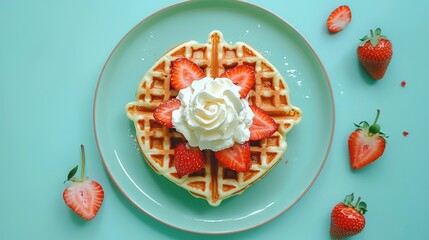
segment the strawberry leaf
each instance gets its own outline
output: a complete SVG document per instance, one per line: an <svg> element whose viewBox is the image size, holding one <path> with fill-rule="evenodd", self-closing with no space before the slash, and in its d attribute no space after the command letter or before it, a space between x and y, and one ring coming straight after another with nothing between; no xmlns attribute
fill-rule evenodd
<svg viewBox="0 0 429 240"><path fill-rule="evenodd" d="M389 138L389 136L382 132L377 133L382 137L385 138Z"/></svg>
<svg viewBox="0 0 429 240"><path fill-rule="evenodd" d="M360 41L365 42L369 40L369 37L366 35L360 39Z"/></svg>
<svg viewBox="0 0 429 240"><path fill-rule="evenodd" d="M358 124L354 124L357 128L356 130L368 129L370 126L368 122L364 121L363 121Z"/></svg>
<svg viewBox="0 0 429 240"><path fill-rule="evenodd" d="M78 168L78 165L77 165L68 173L67 180L64 181L64 183L71 180L77 172Z"/></svg>
<svg viewBox="0 0 429 240"><path fill-rule="evenodd" d="M365 214L367 211L367 206L365 202L362 201L358 203L357 207L359 211L363 214Z"/></svg>
<svg viewBox="0 0 429 240"><path fill-rule="evenodd" d="M343 203L348 206L351 206L354 199L354 195L352 192L350 195L346 195L345 199L344 199Z"/></svg>
<svg viewBox="0 0 429 240"><path fill-rule="evenodd" d="M375 30L375 35L377 36L381 35L381 30L382 29L378 28L376 29Z"/></svg>

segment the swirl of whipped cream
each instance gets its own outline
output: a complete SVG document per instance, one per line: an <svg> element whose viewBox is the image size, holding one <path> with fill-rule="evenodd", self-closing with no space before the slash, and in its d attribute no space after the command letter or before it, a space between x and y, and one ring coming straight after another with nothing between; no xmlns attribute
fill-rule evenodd
<svg viewBox="0 0 429 240"><path fill-rule="evenodd" d="M236 86L229 78L216 78L206 77L202 79L194 81L190 86L179 91L177 98L181 101L181 106L172 113L172 122L177 131L183 134L190 146L198 147L202 150L207 149L218 151L232 146L235 142L242 143L249 140L250 134L249 128L251 126L254 114L250 108L247 99L240 99L239 91L242 87Z"/></svg>

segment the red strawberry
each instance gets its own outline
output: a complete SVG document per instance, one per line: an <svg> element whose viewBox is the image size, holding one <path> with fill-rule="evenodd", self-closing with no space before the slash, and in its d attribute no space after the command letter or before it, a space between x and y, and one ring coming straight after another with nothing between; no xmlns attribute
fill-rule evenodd
<svg viewBox="0 0 429 240"><path fill-rule="evenodd" d="M81 178L76 178L73 176L77 173L78 165L69 172L68 177L66 181L72 181L72 183L67 187L63 193L63 198L65 202L73 211L84 219L89 220L93 219L96 215L101 205L104 198L104 192L102 186L97 182L93 180L89 180L84 174L85 164L85 158L84 147L85 146L81 145L82 159L82 163Z"/></svg>
<svg viewBox="0 0 429 240"><path fill-rule="evenodd" d="M154 117L156 121L169 128L173 128L172 119L172 112L180 107L181 103L179 99L175 98L174 98L160 104L155 110L153 114Z"/></svg>
<svg viewBox="0 0 429 240"><path fill-rule="evenodd" d="M250 144L248 141L242 144L236 143L231 147L223 150L217 151L214 153L217 160L221 163L226 167L239 172L244 172L249 170L251 166Z"/></svg>
<svg viewBox="0 0 429 240"><path fill-rule="evenodd" d="M250 106L250 107L255 115L253 119L253 122L249 129L250 131L250 140L259 140L270 136L278 130L278 127L274 120L263 110L260 108L254 105Z"/></svg>
<svg viewBox="0 0 429 240"><path fill-rule="evenodd" d="M327 26L329 31L333 33L334 33L338 32L342 30L351 22L352 14L349 7L346 5L342 5L335 9L329 16L327 20Z"/></svg>
<svg viewBox="0 0 429 240"><path fill-rule="evenodd" d="M240 86L242 88L239 92L241 98L245 98L253 86L255 82L255 71L253 67L246 65L239 65L239 66L229 69L221 74L220 77L224 78L228 78L236 85Z"/></svg>
<svg viewBox="0 0 429 240"><path fill-rule="evenodd" d="M191 147L185 142L181 142L176 146L174 156L173 163L179 176L183 176L200 170L203 168L204 164L202 151L196 147Z"/></svg>
<svg viewBox="0 0 429 240"><path fill-rule="evenodd" d="M391 43L385 36L381 35L381 31L380 28L376 28L375 33L370 29L371 37L365 36L363 37L357 49L357 54L360 62L373 79L377 80L382 79L387 69L393 54L392 45Z"/></svg>
<svg viewBox="0 0 429 240"><path fill-rule="evenodd" d="M340 239L355 235L359 233L364 229L365 225L365 217L363 216L367 210L367 206L365 202L361 201L359 196L356 204L352 206L352 204L354 198L353 193L347 196L343 202L337 204L333 209L331 215L330 235L335 239Z"/></svg>
<svg viewBox="0 0 429 240"><path fill-rule="evenodd" d="M366 121L362 121L359 125L355 124L357 128L354 132L351 133L348 140L348 144L350 157L350 164L353 169L359 169L373 162L379 158L384 152L386 143L385 138L388 138L384 133L380 132L380 127L377 123L380 111L377 109L377 115L374 123L370 126Z"/></svg>
<svg viewBox="0 0 429 240"><path fill-rule="evenodd" d="M205 75L202 69L196 64L190 60L186 58L179 58L172 61L171 76L170 83L173 88L177 90L180 90L187 87L191 85L191 84L194 80L198 80L204 77Z"/></svg>

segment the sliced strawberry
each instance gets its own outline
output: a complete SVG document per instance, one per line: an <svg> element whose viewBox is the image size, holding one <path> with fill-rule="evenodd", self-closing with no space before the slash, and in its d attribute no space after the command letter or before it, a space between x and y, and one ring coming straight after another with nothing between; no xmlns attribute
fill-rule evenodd
<svg viewBox="0 0 429 240"><path fill-rule="evenodd" d="M327 26L329 31L333 33L334 33L338 32L342 30L351 22L352 14L350 8L346 5L342 5L335 9L329 16L327 20Z"/></svg>
<svg viewBox="0 0 429 240"><path fill-rule="evenodd" d="M250 107L255 115L253 119L253 122L249 129L250 131L250 140L260 140L264 138L266 138L270 136L278 130L278 127L274 120L263 110L255 105L250 106Z"/></svg>
<svg viewBox="0 0 429 240"><path fill-rule="evenodd" d="M379 158L383 153L385 149L386 142L384 138L377 136L370 136L366 130L357 130L350 135L348 142L350 158L350 164L353 169L359 169L373 162Z"/></svg>
<svg viewBox="0 0 429 240"><path fill-rule="evenodd" d="M174 98L160 104L155 110L153 114L154 117L157 122L169 128L173 128L172 119L172 112L180 107L181 103L179 99L175 98Z"/></svg>
<svg viewBox="0 0 429 240"><path fill-rule="evenodd" d="M203 168L204 164L203 156L202 152L199 148L195 147L190 147L186 142L182 142L177 145L175 149L173 163L179 176L183 176L200 170Z"/></svg>
<svg viewBox="0 0 429 240"><path fill-rule="evenodd" d="M214 153L217 160L221 163L226 167L236 171L239 172L244 172L249 170L251 166L250 145L248 141L242 144L236 143L231 147L223 150L218 151Z"/></svg>
<svg viewBox="0 0 429 240"><path fill-rule="evenodd" d="M85 166L85 156L84 147L85 146L81 145L82 160L82 164L81 177L76 179L74 176L77 172L78 166L72 169L69 173L66 181L72 181L72 183L64 190L63 194L63 198L66 204L77 214L86 220L90 220L94 218L98 212L101 206L102 202L104 198L104 191L101 185L97 182L93 180L89 180L84 174Z"/></svg>
<svg viewBox="0 0 429 240"><path fill-rule="evenodd" d="M240 95L241 98L245 98L253 86L255 82L255 71L253 67L246 65L240 65L236 67L228 70L224 72L219 76L223 78L228 78L236 85L240 86L241 88L240 93L239 91Z"/></svg>
<svg viewBox="0 0 429 240"><path fill-rule="evenodd" d="M96 215L101 205L104 198L104 193L103 189L99 183L93 180L87 180L83 181L78 181L74 182L67 187L63 193L63 198L65 202L73 211L84 219L89 220L93 219Z"/></svg>
<svg viewBox="0 0 429 240"><path fill-rule="evenodd" d="M179 58L172 61L171 76L170 83L172 87L177 90L180 90L187 87L191 85L194 80L198 80L204 77L205 75L202 69L196 64L190 60L186 58Z"/></svg>
<svg viewBox="0 0 429 240"><path fill-rule="evenodd" d="M362 121L359 125L355 124L358 128L350 134L348 141L349 152L350 158L350 164L353 169L359 169L364 167L378 159L384 152L386 144L385 138L388 138L384 133L380 132L380 127L377 123L380 111L377 109L377 115L375 120L373 124L369 125L366 121Z"/></svg>

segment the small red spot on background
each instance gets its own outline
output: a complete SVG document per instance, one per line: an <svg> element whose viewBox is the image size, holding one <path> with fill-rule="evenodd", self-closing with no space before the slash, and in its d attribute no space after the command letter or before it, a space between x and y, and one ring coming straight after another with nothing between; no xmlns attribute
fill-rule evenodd
<svg viewBox="0 0 429 240"><path fill-rule="evenodd" d="M402 81L401 84L402 87L405 87L406 83L405 81Z"/></svg>
<svg viewBox="0 0 429 240"><path fill-rule="evenodd" d="M409 134L407 131L403 131L403 135L406 136Z"/></svg>

